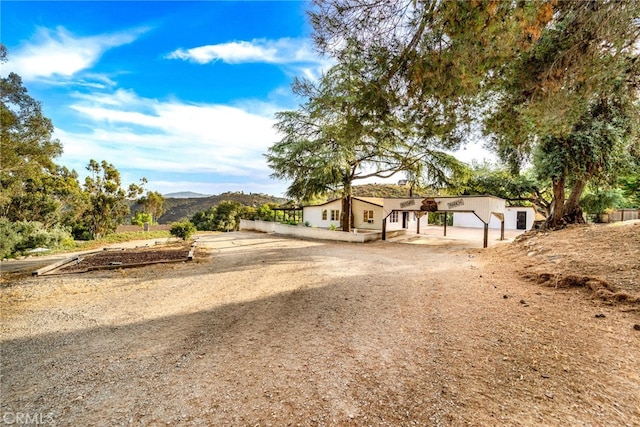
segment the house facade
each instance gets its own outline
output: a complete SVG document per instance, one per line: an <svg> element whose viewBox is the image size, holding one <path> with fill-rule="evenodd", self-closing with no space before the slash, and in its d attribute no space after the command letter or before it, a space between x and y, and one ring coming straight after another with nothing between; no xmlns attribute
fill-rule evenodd
<svg viewBox="0 0 640 427"><path fill-rule="evenodd" d="M532 207L524 207L505 207L504 216L504 228L507 230L530 230L533 226L535 219L535 209ZM455 212L453 215L453 226L459 227L482 228L484 224L479 218L472 213L468 212ZM489 223L489 228L494 229L501 229L501 221L493 215Z"/></svg>
<svg viewBox="0 0 640 427"><path fill-rule="evenodd" d="M504 199L492 196L445 196L439 197L380 198L368 197L352 197L352 227L356 229L378 231L390 231L399 230L418 231L421 224L427 225L426 214L429 212L452 213L455 226L481 228L485 226L491 228L520 229L527 230L532 227L535 213L533 207L506 207ZM339 198L323 204L303 207L303 219L314 227L339 229L342 204Z"/></svg>
<svg viewBox="0 0 640 427"><path fill-rule="evenodd" d="M418 218L422 215L418 212L402 212L396 211L392 212L388 205L393 199L389 199L369 197L352 197L352 228L362 230L381 231L383 227L383 223L386 218L386 228L390 231L405 229L410 230L417 230ZM340 228L340 219L342 204L341 199L336 199L320 205L307 206L303 207L303 215L304 221L315 227L324 228Z"/></svg>

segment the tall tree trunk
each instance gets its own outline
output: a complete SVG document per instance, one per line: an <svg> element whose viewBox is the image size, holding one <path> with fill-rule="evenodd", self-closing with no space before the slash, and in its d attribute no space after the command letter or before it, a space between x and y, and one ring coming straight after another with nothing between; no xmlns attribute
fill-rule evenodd
<svg viewBox="0 0 640 427"><path fill-rule="evenodd" d="M564 205L563 214L563 220L567 223L575 224L578 223L585 223L584 219L583 212L579 205L580 199L588 181L586 179L580 179L575 182L567 199Z"/></svg>
<svg viewBox="0 0 640 427"><path fill-rule="evenodd" d="M346 193L343 197L342 201L341 224L342 231L349 232L351 231L351 205L352 201L351 199L351 195L346 195Z"/></svg>
<svg viewBox="0 0 640 427"><path fill-rule="evenodd" d="M344 186L342 202L341 225L342 231L349 232L351 231L351 222L352 214L351 216L352 206L352 202L351 198L352 194L352 188L350 182L345 182Z"/></svg>
<svg viewBox="0 0 640 427"><path fill-rule="evenodd" d="M553 188L553 199L551 207L551 214L547 221L549 228L554 229L562 228L563 223L563 219L565 196L565 178L564 176L560 178L554 178L552 182Z"/></svg>

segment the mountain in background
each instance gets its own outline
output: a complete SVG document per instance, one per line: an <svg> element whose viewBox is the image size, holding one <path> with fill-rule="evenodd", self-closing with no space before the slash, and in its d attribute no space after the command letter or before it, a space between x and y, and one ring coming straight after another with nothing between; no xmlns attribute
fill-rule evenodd
<svg viewBox="0 0 640 427"><path fill-rule="evenodd" d="M218 195L208 196L190 192L182 192L180 193L172 193L174 196L165 195L164 208L165 212L158 219L158 224L169 224L178 221L184 220L189 218L198 212L205 211L213 206L217 206L221 201L235 201L240 203L245 206L259 207L265 204L272 204L281 205L287 202L287 199L260 193L226 192ZM132 213L143 209L135 202L131 207ZM175 194L196 194L196 196L188 197L176 197Z"/></svg>
<svg viewBox="0 0 640 427"><path fill-rule="evenodd" d="M210 195L192 192L190 191L185 191L183 192L168 193L163 195L164 199L173 198L181 199L188 198L199 198L210 197Z"/></svg>

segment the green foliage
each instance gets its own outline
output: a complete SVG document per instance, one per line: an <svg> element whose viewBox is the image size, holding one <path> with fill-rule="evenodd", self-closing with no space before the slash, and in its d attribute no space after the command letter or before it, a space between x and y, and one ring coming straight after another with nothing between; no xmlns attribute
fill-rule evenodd
<svg viewBox="0 0 640 427"><path fill-rule="evenodd" d="M238 229L241 219L246 209L240 203L232 201L222 201L217 206L213 206L204 211L198 212L192 216L190 220L198 230L205 231L232 231Z"/></svg>
<svg viewBox="0 0 640 427"><path fill-rule="evenodd" d="M142 185L147 182L145 178L141 179L141 185L131 184L126 192L121 186L120 173L115 167L104 160L100 163L92 159L87 167L91 175L85 179L84 190L90 205L83 215L84 223L88 226L93 238L112 233L129 213L129 207L126 201L140 195L143 190Z"/></svg>
<svg viewBox="0 0 640 427"><path fill-rule="evenodd" d="M73 247L74 241L67 229L56 227L47 229L41 223L37 222L24 221L12 222L5 218L0 218L0 258L8 257L25 254L31 249L40 248L54 249L64 247Z"/></svg>
<svg viewBox="0 0 640 427"><path fill-rule="evenodd" d="M628 145L638 120L637 89L640 75L637 44L640 34L637 18L640 14L640 4L636 1L570 1L536 0L524 2L468 1L455 2L402 0L391 2L362 2L358 0L317 0L310 16L317 46L341 63L350 59L356 47L358 58L366 58L366 67L358 66L362 75L373 78L377 86L370 98L387 100L420 127L425 135L443 135L455 142L455 137L480 125L503 160L517 173L534 151L538 152L539 181L553 183L553 202L550 206L555 218L573 210L587 182L592 179L614 180L617 173L624 172L620 160L626 160ZM571 191L565 206L564 185L570 185ZM374 102L376 112L382 104Z"/></svg>
<svg viewBox="0 0 640 427"><path fill-rule="evenodd" d="M54 160L62 154L62 143L52 138L54 127L50 120L43 116L41 104L31 97L22 83L22 79L14 72L0 79L0 189L0 216L11 222L20 223L39 223L50 235L58 235L64 226L70 228L74 236L85 239L112 232L128 213L126 199L140 195L142 187L132 184L127 192L120 188L120 175L113 165L91 160L87 169L93 174L85 182L84 191L79 184L77 172L57 165ZM158 212L158 194L149 193L147 204L154 214ZM6 62L6 48L0 43L0 62ZM40 241L54 241L48 238L39 237ZM37 231L39 236L47 233ZM30 232L27 226L23 232Z"/></svg>
<svg viewBox="0 0 640 427"><path fill-rule="evenodd" d="M151 231L147 232L141 231L137 232L133 232L115 233L104 236L98 239L79 242L77 242L77 247L84 250L87 249L99 248L106 245L130 241L154 239L171 238L171 235L169 231Z"/></svg>
<svg viewBox="0 0 640 427"><path fill-rule="evenodd" d="M598 217L596 215L604 212L608 209L617 208L624 203L624 198L620 189L612 189L604 190L597 187L595 190L586 194L581 200L580 204L584 211L593 216Z"/></svg>
<svg viewBox="0 0 640 427"><path fill-rule="evenodd" d="M35 220L50 224L57 223L57 215L60 205L55 196L59 186L59 170L53 160L62 154L62 145L52 137L54 128L50 120L42 114L41 104L30 96L27 90L22 84L22 79L16 73L11 73L0 80L0 160L0 215L14 221Z"/></svg>
<svg viewBox="0 0 640 427"><path fill-rule="evenodd" d="M147 191L147 195L138 199L138 203L143 207L143 212L147 214L151 217L151 220L145 222L153 223L157 223L158 218L163 214L164 210L164 203L165 199L159 192L155 191Z"/></svg>
<svg viewBox="0 0 640 427"><path fill-rule="evenodd" d="M640 171L624 176L619 179L618 184L625 198L624 206L620 207L631 208L640 208ZM640 170L640 164L638 168Z"/></svg>
<svg viewBox="0 0 640 427"><path fill-rule="evenodd" d="M416 181L422 179L437 183L446 182L452 174L461 169L461 164L442 149L453 147L445 142L451 140L451 126L433 124L436 118L406 116L398 104L407 101L400 93L389 93L378 90L379 79L387 70L371 68L367 57L358 55L356 51L347 49L341 61L327 72L317 84L297 79L293 85L293 91L306 100L297 111L278 112L276 128L284 137L270 148L266 156L274 178L290 180L287 195L297 200L305 201L337 191L346 202L352 196L353 181L374 177L386 178L403 170ZM342 215L342 229L349 232L351 215Z"/></svg>
<svg viewBox="0 0 640 427"><path fill-rule="evenodd" d="M274 217L274 211L270 208L272 208L272 206L268 204L264 204L257 210L258 218L259 219L263 221L273 221Z"/></svg>
<svg viewBox="0 0 640 427"><path fill-rule="evenodd" d="M186 240L190 238L196 231L196 227L189 221L184 221L180 222L177 222L173 224L170 230L170 235Z"/></svg>
<svg viewBox="0 0 640 427"><path fill-rule="evenodd" d="M149 213L140 212L136 212L132 218L131 220L131 224L134 225L142 226L146 223L151 224L153 224L153 218L151 214Z"/></svg>
<svg viewBox="0 0 640 427"><path fill-rule="evenodd" d="M190 221L198 230L203 231L214 231L215 229L216 207L214 206L204 211L197 212L191 217Z"/></svg>

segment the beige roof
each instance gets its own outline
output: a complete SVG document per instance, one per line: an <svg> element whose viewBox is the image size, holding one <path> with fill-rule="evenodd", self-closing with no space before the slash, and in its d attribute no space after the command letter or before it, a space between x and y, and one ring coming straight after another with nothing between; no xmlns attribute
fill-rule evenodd
<svg viewBox="0 0 640 427"><path fill-rule="evenodd" d="M376 197L353 197L353 199L364 201L368 203L380 206L384 206L384 198Z"/></svg>

